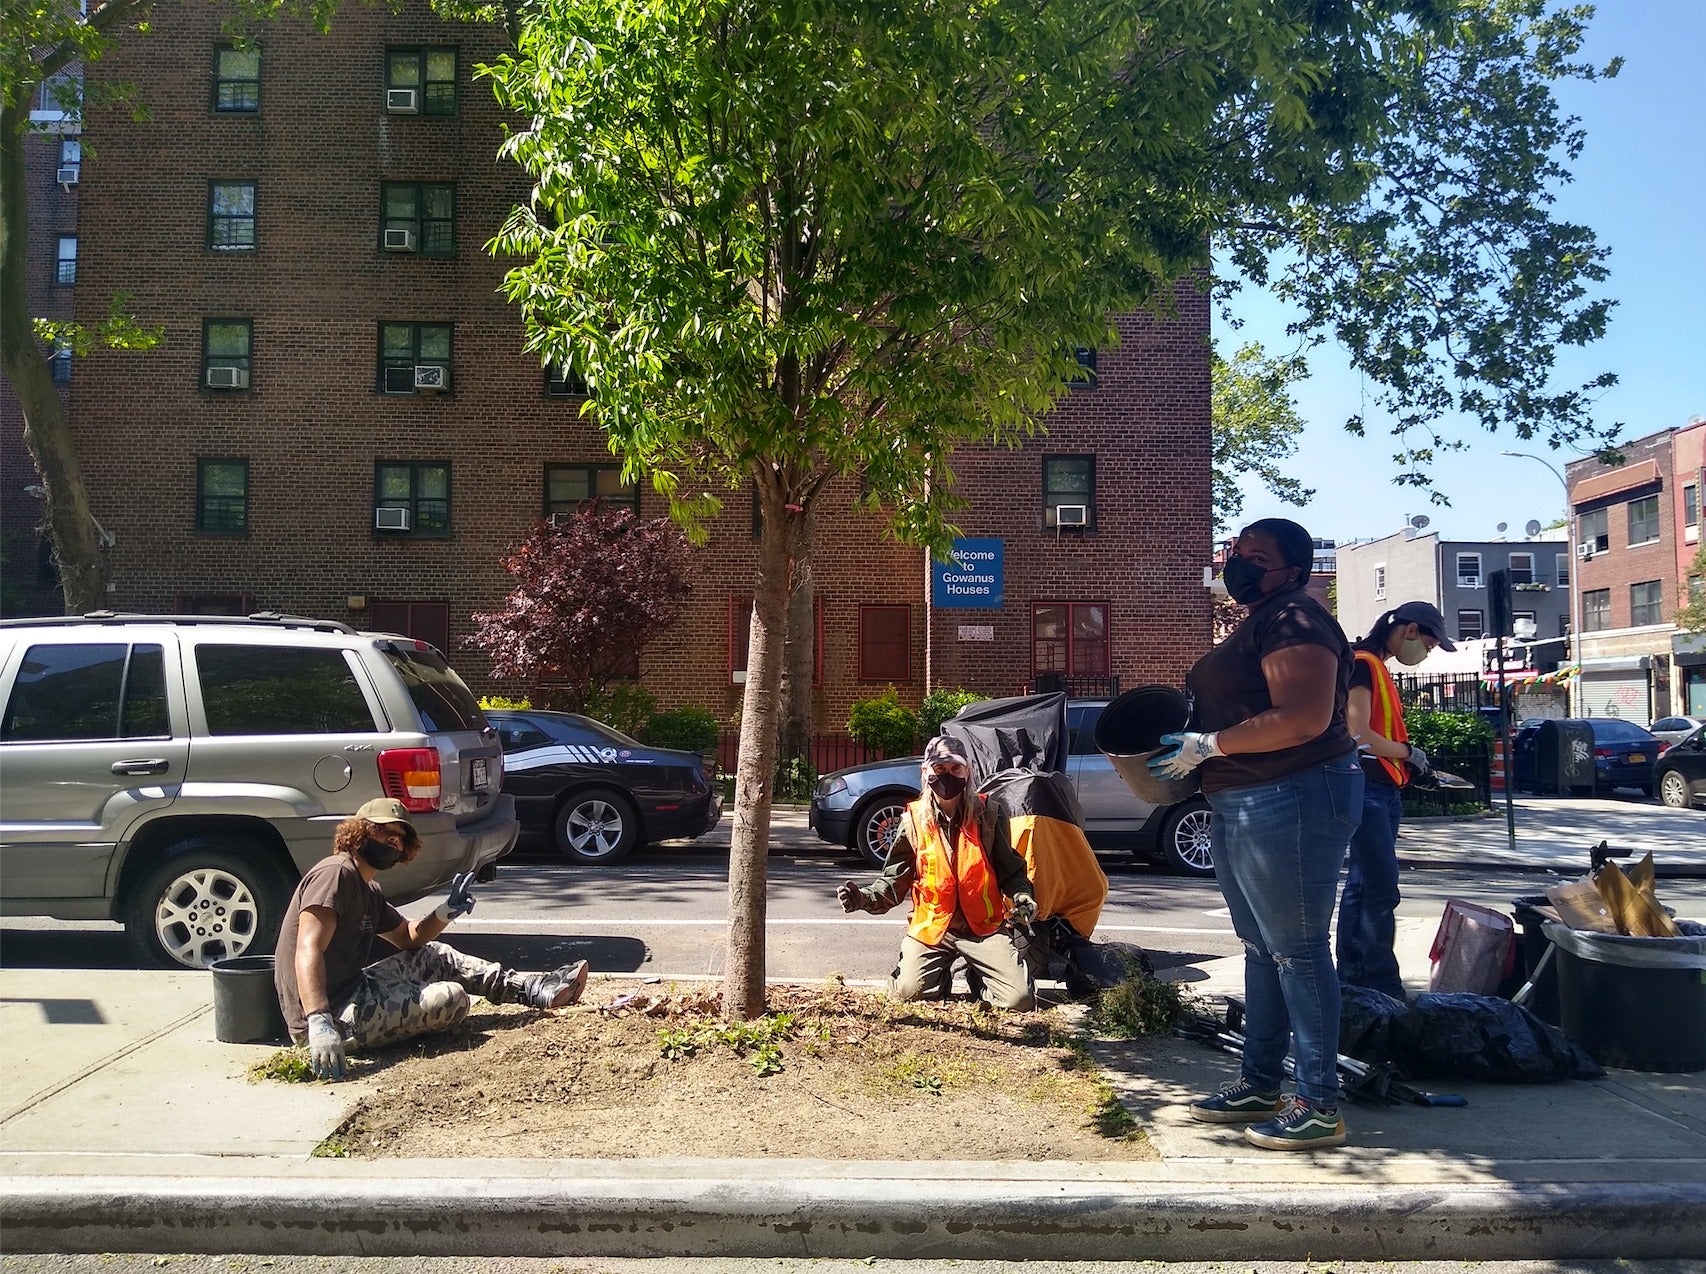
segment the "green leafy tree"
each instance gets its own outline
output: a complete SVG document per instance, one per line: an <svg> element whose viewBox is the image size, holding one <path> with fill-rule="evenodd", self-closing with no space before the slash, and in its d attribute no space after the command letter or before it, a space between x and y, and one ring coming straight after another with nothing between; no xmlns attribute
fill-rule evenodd
<svg viewBox="0 0 1706 1274"><path fill-rule="evenodd" d="M1680 629L1693 632L1706 631L1706 584L1701 583L1706 580L1706 543L1697 550L1692 561L1688 576L1680 582L1679 596L1686 599L1673 616L1673 623Z"/></svg>
<svg viewBox="0 0 1706 1274"><path fill-rule="evenodd" d="M960 688L946 689L939 688L926 695L921 705L918 721L918 729L921 737L927 739L939 733L941 724L967 706L988 699L988 695Z"/></svg>
<svg viewBox="0 0 1706 1274"><path fill-rule="evenodd" d="M1236 527L1244 506L1244 493L1238 482L1244 474L1255 475L1276 498L1300 507L1312 499L1315 491L1282 471L1282 463L1295 454L1304 423L1291 396L1291 386L1308 376L1307 361L1300 355L1268 358L1259 342L1240 346L1229 362L1216 353L1211 357L1212 507L1216 536L1224 535Z"/></svg>
<svg viewBox="0 0 1706 1274"><path fill-rule="evenodd" d="M900 703L895 687L889 686L882 695L856 702L851 708L848 720L849 734L862 746L876 750L885 758L904 757L913 751L919 733L919 716Z"/></svg>

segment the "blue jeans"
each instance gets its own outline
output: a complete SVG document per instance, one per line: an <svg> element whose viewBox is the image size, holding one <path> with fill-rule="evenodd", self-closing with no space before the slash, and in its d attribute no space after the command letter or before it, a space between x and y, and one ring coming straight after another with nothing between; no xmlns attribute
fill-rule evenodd
<svg viewBox="0 0 1706 1274"><path fill-rule="evenodd" d="M1396 842L1402 809L1402 790L1388 783L1373 781L1366 783L1362 820L1349 845L1349 867L1341 895L1336 942L1337 972L1342 983L1371 988L1403 1001L1406 997L1395 953L1395 911L1400 899Z"/></svg>
<svg viewBox="0 0 1706 1274"><path fill-rule="evenodd" d="M1336 1065L1340 1009L1339 984L1328 943L1340 868L1362 812L1364 776L1353 752L1277 781L1207 794L1214 815L1211 836L1217 878L1245 952L1245 1040L1241 1077L1262 1090L1280 1090L1288 1046L1295 1056L1296 1095L1318 1108L1337 1106L1339 1089Z"/></svg>

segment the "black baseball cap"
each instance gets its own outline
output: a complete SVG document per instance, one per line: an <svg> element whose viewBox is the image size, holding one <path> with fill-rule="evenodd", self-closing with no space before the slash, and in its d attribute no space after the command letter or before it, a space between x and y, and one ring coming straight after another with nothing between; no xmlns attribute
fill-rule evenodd
<svg viewBox="0 0 1706 1274"><path fill-rule="evenodd" d="M1447 637L1445 622L1440 611L1428 602L1417 600L1403 603L1391 612L1392 619L1398 624L1416 623L1419 629L1435 639L1442 650L1455 651L1457 646Z"/></svg>

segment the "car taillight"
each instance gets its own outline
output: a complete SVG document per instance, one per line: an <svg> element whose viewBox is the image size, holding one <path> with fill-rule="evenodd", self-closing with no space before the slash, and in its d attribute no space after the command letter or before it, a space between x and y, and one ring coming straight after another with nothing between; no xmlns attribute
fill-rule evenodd
<svg viewBox="0 0 1706 1274"><path fill-rule="evenodd" d="M1609 747L1600 746L1602 747L1595 747L1594 752L1596 759L1603 759L1608 760L1613 758L1613 749Z"/></svg>
<svg viewBox="0 0 1706 1274"><path fill-rule="evenodd" d="M398 800L412 813L439 810L442 790L442 774L440 757L435 749L425 748L385 749L378 754L377 761L381 785L386 795Z"/></svg>

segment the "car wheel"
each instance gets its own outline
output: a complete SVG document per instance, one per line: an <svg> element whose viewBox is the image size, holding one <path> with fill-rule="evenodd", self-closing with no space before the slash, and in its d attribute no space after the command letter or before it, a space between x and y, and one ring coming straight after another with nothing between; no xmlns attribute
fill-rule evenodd
<svg viewBox="0 0 1706 1274"><path fill-rule="evenodd" d="M219 960L272 953L290 892L290 882L259 846L226 840L200 839L181 843L144 876L126 900L124 915L129 940L142 961L153 966L204 968Z"/></svg>
<svg viewBox="0 0 1706 1274"><path fill-rule="evenodd" d="M874 798L856 812L853 822L853 848L870 865L880 868L886 863L888 852L899 830L901 818L908 802L904 796L889 794Z"/></svg>
<svg viewBox="0 0 1706 1274"><path fill-rule="evenodd" d="M1199 798L1182 803L1170 811L1163 825L1160 840L1161 859L1168 870L1176 874L1199 877L1213 877L1214 869L1211 837L1212 813L1206 801Z"/></svg>
<svg viewBox="0 0 1706 1274"><path fill-rule="evenodd" d="M1691 797L1688 783L1681 772L1673 770L1665 772L1659 779L1658 792L1661 802L1670 809L1690 809Z"/></svg>
<svg viewBox="0 0 1706 1274"><path fill-rule="evenodd" d="M610 788L590 788L573 794L559 809L555 826L556 842L561 852L573 861L589 864L606 864L620 861L632 852L639 840L639 822L637 814L624 796Z"/></svg>

